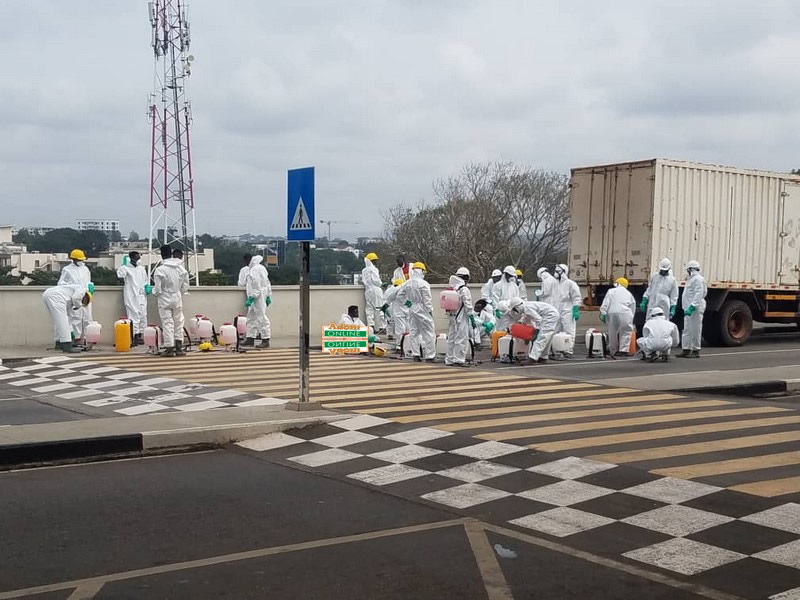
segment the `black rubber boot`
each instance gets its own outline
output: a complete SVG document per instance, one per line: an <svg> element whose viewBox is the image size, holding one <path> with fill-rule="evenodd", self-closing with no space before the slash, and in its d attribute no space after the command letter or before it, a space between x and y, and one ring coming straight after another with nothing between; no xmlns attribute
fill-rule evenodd
<svg viewBox="0 0 800 600"><path fill-rule="evenodd" d="M161 355L163 357L172 357L176 356L175 349L175 347L166 347Z"/></svg>
<svg viewBox="0 0 800 600"><path fill-rule="evenodd" d="M242 345L242 346L249 347L254 347L255 343L255 338L251 337L247 337L245 341Z"/></svg>
<svg viewBox="0 0 800 600"><path fill-rule="evenodd" d="M270 339L268 338L264 339L262 341L261 347L264 348L270 348Z"/></svg>
<svg viewBox="0 0 800 600"><path fill-rule="evenodd" d="M79 347L73 345L73 342L64 342L58 344L58 348L62 351L66 353L80 353L81 351Z"/></svg>
<svg viewBox="0 0 800 600"><path fill-rule="evenodd" d="M132 343L133 346L139 346L144 344L143 339L143 335L144 334L140 333L139 334L135 334Z"/></svg>
<svg viewBox="0 0 800 600"><path fill-rule="evenodd" d="M698 350L692 350L694 351L690 351L687 357L688 358L700 358L700 351Z"/></svg>
<svg viewBox="0 0 800 600"><path fill-rule="evenodd" d="M683 349L680 353L676 355L676 357L681 358L686 358L690 357L691 351L686 349Z"/></svg>
<svg viewBox="0 0 800 600"><path fill-rule="evenodd" d="M175 355L178 356L185 356L186 352L183 348L183 343L180 341L176 341L175 344Z"/></svg>

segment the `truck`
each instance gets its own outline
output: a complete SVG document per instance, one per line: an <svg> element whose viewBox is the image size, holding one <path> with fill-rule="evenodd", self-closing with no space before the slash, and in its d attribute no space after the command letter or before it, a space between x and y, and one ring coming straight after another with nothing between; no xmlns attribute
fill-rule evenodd
<svg viewBox="0 0 800 600"><path fill-rule="evenodd" d="M571 169L568 263L571 277L586 291L585 303L597 306L617 278L625 276L636 299L640 300L661 258L670 258L682 293L686 277L685 264L698 259L709 290L702 337L711 345L741 346L752 334L753 322L800 324L800 176L788 174L658 158L646 160ZM679 300L675 323L682 324ZM636 313L637 325L641 325L645 315Z"/></svg>

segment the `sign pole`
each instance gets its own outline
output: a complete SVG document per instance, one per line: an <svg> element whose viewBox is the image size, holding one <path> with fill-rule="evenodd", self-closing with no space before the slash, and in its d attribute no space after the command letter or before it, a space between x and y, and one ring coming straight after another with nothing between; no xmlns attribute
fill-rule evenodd
<svg viewBox="0 0 800 600"><path fill-rule="evenodd" d="M310 308L310 292L309 288L310 270L310 242L302 242L302 251L300 279L299 332L299 404L309 405L310 397L309 354Z"/></svg>
<svg viewBox="0 0 800 600"><path fill-rule="evenodd" d="M287 240L301 243L302 251L300 275L299 324L299 381L298 400L287 403L285 407L290 410L317 410L321 408L319 402L311 402L310 397L309 341L310 333L310 261L311 243L315 238L315 176L313 166L304 168L289 170L287 184Z"/></svg>

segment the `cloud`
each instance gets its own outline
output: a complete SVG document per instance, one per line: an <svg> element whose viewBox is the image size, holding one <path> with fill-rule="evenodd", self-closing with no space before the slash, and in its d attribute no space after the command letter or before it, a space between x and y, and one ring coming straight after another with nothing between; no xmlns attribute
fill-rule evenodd
<svg viewBox="0 0 800 600"><path fill-rule="evenodd" d="M360 221L365 234L380 232L383 213L392 203L430 198L431 180L448 175L472 160L512 160L564 172L577 165L661 156L782 170L800 166L793 134L800 124L799 85L794 76L800 8L789 0L646 3L623 0L614 3L574 2L362 0L341 3L319 0L264 2L241 0L227 8L208 0L197 0L190 5L194 66L188 89L193 112L192 146L198 228L218 233L253 231L280 234L284 229L286 168L315 164L320 218ZM0 86L0 172L4 221L33 225L68 225L83 217L120 218L123 229L147 230L150 129L144 112L153 83L153 61L145 2L108 3L46 0L0 4L0 52L10 59Z"/></svg>

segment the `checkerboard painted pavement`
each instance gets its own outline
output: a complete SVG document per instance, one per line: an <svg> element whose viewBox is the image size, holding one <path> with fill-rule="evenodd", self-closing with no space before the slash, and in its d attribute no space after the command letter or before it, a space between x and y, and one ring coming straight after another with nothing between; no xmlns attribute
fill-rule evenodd
<svg viewBox="0 0 800 600"><path fill-rule="evenodd" d="M59 406L98 416L131 416L143 414L207 410L233 406L246 407L284 404L287 400L266 397L253 393L195 383L187 383L175 378L127 370L64 357L48 357L0 365L0 394L4 390L19 397L47 396L48 401Z"/></svg>
<svg viewBox="0 0 800 600"><path fill-rule="evenodd" d="M656 475L636 468L577 457L539 452L509 443L488 441L427 427L412 427L370 415L359 415L345 420L284 433L275 433L238 444L243 448L270 460L379 488L384 491L565 543L577 548L656 569L719 589L731 584L730 573L746 570L753 589L726 590L738 597L800 600L800 504L758 497L702 483Z"/></svg>

